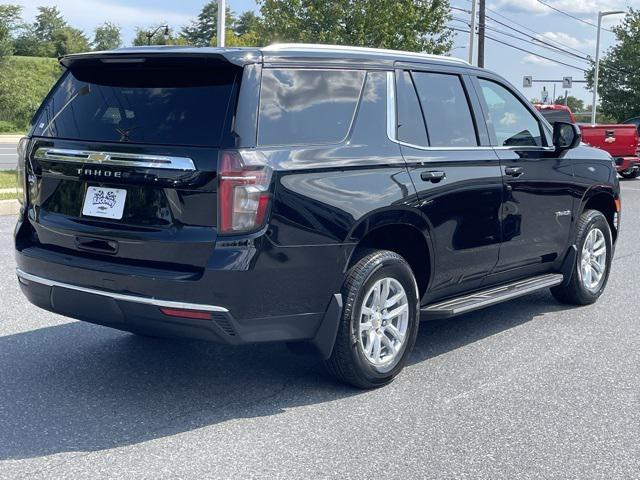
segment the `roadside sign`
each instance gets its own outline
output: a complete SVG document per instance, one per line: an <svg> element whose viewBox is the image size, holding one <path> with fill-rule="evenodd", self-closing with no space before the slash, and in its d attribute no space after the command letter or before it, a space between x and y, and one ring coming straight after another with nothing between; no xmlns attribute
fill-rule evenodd
<svg viewBox="0 0 640 480"><path fill-rule="evenodd" d="M563 77L563 89L571 89L572 87L573 80L572 77L568 76L570 77Z"/></svg>
<svg viewBox="0 0 640 480"><path fill-rule="evenodd" d="M543 87L543 89L541 93L541 100L543 104L546 104L548 102L549 98L549 93L546 89L546 87Z"/></svg>
<svg viewBox="0 0 640 480"><path fill-rule="evenodd" d="M524 76L523 81L523 88L531 88L533 83L533 77L531 76Z"/></svg>

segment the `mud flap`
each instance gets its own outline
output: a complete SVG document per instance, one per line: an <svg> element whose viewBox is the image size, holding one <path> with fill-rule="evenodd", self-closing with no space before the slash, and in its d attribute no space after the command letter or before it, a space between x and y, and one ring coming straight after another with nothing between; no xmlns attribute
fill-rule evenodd
<svg viewBox="0 0 640 480"><path fill-rule="evenodd" d="M315 348L322 359L327 360L331 356L335 342L339 325L340 324L343 307L342 294L334 294L326 311L319 327L311 343Z"/></svg>

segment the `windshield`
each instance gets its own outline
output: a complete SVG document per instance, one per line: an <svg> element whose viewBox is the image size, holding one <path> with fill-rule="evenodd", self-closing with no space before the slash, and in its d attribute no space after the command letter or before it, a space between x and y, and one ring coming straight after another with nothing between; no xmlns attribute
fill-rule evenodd
<svg viewBox="0 0 640 480"><path fill-rule="evenodd" d="M215 67L208 64L190 62L168 65L127 65L109 64L100 68L76 69L67 72L41 110L35 123L34 135L78 140L116 142L213 146L219 147L236 77L236 69Z"/></svg>

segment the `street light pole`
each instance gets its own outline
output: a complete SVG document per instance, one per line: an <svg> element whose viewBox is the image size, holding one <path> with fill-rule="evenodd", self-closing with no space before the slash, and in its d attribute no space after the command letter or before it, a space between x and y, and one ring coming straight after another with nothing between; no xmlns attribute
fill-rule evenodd
<svg viewBox="0 0 640 480"><path fill-rule="evenodd" d="M225 29L226 11L225 0L218 0L217 25L217 47L225 47Z"/></svg>
<svg viewBox="0 0 640 480"><path fill-rule="evenodd" d="M161 25L156 28L153 32L149 31L150 32L146 32L147 41L147 45L151 46L151 40L160 29L164 29L164 36L170 35L169 34L169 29L168 25Z"/></svg>
<svg viewBox="0 0 640 480"><path fill-rule="evenodd" d="M476 16L477 0L471 0L472 5L471 16L470 32L469 47L469 64L473 65L474 61L474 47L476 24Z"/></svg>
<svg viewBox="0 0 640 480"><path fill-rule="evenodd" d="M608 11L602 12L602 11L598 13L597 39L596 48L595 65L593 90L592 111L592 116L591 121L592 125L596 124L597 105L599 80L600 58L601 27L603 17L611 15L621 14L625 14L625 11Z"/></svg>

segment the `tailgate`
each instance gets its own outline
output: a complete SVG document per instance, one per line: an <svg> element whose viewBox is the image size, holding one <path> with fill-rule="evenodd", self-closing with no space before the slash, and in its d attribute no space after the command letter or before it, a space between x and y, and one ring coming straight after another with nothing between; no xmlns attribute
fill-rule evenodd
<svg viewBox="0 0 640 480"><path fill-rule="evenodd" d="M614 157L636 156L638 145L638 132L634 125L580 125L582 133L583 141L593 147L599 148L608 152Z"/></svg>
<svg viewBox="0 0 640 480"><path fill-rule="evenodd" d="M77 68L67 71L38 113L29 152L27 170L31 176L29 191L29 217L36 245L63 253L108 259L112 262L179 267L190 270L203 268L212 254L216 237L217 209L217 163L219 148L228 140L241 68L200 59L175 60L162 58L139 64L93 64L90 69Z"/></svg>

